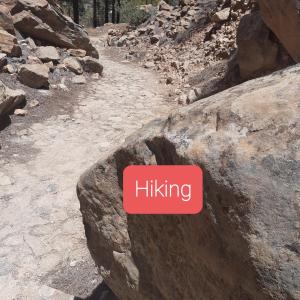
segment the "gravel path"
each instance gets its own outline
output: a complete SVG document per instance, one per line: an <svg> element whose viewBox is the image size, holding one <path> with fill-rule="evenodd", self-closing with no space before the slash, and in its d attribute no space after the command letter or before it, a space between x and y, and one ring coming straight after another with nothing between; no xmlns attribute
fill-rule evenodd
<svg viewBox="0 0 300 300"><path fill-rule="evenodd" d="M58 115L50 117L41 122L33 124L14 135L11 145L19 147L19 154L8 158L9 150L4 146L0 152L0 299L70 299L55 294L46 288L49 286L73 295L85 296L97 285L99 280L87 249L75 188L79 177L85 170L99 159L105 156L122 143L127 136L153 118L167 113L171 106L166 100L166 89L158 84L158 78L152 73L139 67L119 62L103 54L100 59L105 71L104 77L83 87L83 91L78 94L77 105L72 114ZM28 155L28 146L30 149L33 155Z"/></svg>

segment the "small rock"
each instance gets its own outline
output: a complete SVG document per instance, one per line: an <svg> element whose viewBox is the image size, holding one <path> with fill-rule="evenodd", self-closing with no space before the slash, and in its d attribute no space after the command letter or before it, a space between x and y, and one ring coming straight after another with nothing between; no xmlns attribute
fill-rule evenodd
<svg viewBox="0 0 300 300"><path fill-rule="evenodd" d="M16 73L16 70L13 65L9 64L5 66L4 65L3 72L7 73L12 74Z"/></svg>
<svg viewBox="0 0 300 300"><path fill-rule="evenodd" d="M38 47L36 53L38 58L43 62L58 61L60 58L59 54L56 48L52 46L41 46L43 47Z"/></svg>
<svg viewBox="0 0 300 300"><path fill-rule="evenodd" d="M0 173L0 186L5 186L12 185L13 183L11 179L6 175L2 173Z"/></svg>
<svg viewBox="0 0 300 300"><path fill-rule="evenodd" d="M38 100L32 100L29 104L28 106L32 108L39 106L40 104Z"/></svg>
<svg viewBox="0 0 300 300"><path fill-rule="evenodd" d="M82 75L77 75L79 76L75 76L72 78L72 82L75 84L85 84L86 82L86 78Z"/></svg>
<svg viewBox="0 0 300 300"><path fill-rule="evenodd" d="M146 62L144 65L144 67L148 69L156 67L154 66L156 65L152 62Z"/></svg>
<svg viewBox="0 0 300 300"><path fill-rule="evenodd" d="M69 49L67 50L70 55L76 57L82 57L82 58L86 56L86 51L82 49Z"/></svg>
<svg viewBox="0 0 300 300"><path fill-rule="evenodd" d="M150 37L150 43L153 44L154 44L160 41L160 36L158 35L154 35Z"/></svg>
<svg viewBox="0 0 300 300"><path fill-rule="evenodd" d="M72 267L75 267L77 263L77 261L71 261L69 265Z"/></svg>
<svg viewBox="0 0 300 300"><path fill-rule="evenodd" d="M91 75L91 78L95 80L99 79L99 74L97 73L95 73Z"/></svg>
<svg viewBox="0 0 300 300"><path fill-rule="evenodd" d="M166 84L172 84L173 80L173 78L171 77L167 77L166 82Z"/></svg>
<svg viewBox="0 0 300 300"><path fill-rule="evenodd" d="M26 63L29 64L42 64L41 60L37 57L35 56L29 55L27 58L27 59Z"/></svg>
<svg viewBox="0 0 300 300"><path fill-rule="evenodd" d="M191 89L193 90L190 90L187 97L187 102L186 100L187 104L188 104L192 103L198 100L198 96L195 90L196 89Z"/></svg>
<svg viewBox="0 0 300 300"><path fill-rule="evenodd" d="M84 71L86 72L93 73L97 73L100 75L101 75L103 71L103 67L97 59L87 56L80 60L80 61L82 65Z"/></svg>
<svg viewBox="0 0 300 300"><path fill-rule="evenodd" d="M27 43L31 49L36 49L37 46L36 45L33 39L29 37L26 39Z"/></svg>
<svg viewBox="0 0 300 300"><path fill-rule="evenodd" d="M212 21L218 23L223 22L229 19L230 15L230 7L229 7L227 8L226 8L222 10L215 13L212 17Z"/></svg>
<svg viewBox="0 0 300 300"><path fill-rule="evenodd" d="M63 64L67 67L66 68L78 75L82 74L83 72L82 66L81 65L79 61L75 58L70 57L63 60Z"/></svg>
<svg viewBox="0 0 300 300"><path fill-rule="evenodd" d="M27 115L27 110L21 109L17 109L14 111L14 115L20 116L24 116Z"/></svg>

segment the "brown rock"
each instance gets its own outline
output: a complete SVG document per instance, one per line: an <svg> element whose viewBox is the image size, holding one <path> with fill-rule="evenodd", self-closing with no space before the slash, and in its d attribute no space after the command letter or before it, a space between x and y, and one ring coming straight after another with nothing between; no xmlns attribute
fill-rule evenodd
<svg viewBox="0 0 300 300"><path fill-rule="evenodd" d="M85 57L86 55L86 51L81 49L68 49L68 53L72 56L77 57Z"/></svg>
<svg viewBox="0 0 300 300"><path fill-rule="evenodd" d="M212 17L212 21L219 23L219 22L223 22L228 20L230 16L230 7L229 7L215 13Z"/></svg>
<svg viewBox="0 0 300 300"><path fill-rule="evenodd" d="M22 66L19 72L18 77L19 81L25 85L26 85L33 88L49 88L49 68L46 66L42 64L27 64Z"/></svg>
<svg viewBox="0 0 300 300"><path fill-rule="evenodd" d="M294 83L300 81L300 66L295 66L279 73L274 73L270 76L253 80L183 108L173 113L165 120L156 120L128 139L126 143L106 160L97 163L81 177L77 190L89 248L103 278L120 300L158 300L206 299L223 300L259 299L263 300L286 299L298 299L300 287L300 263L298 242L299 226L299 208L298 199L300 187L299 137L300 133L299 120L300 113L299 100L300 86ZM201 215L127 215L123 210L122 187L123 171L128 165L155 164L161 165L194 164L202 167L204 174L204 197L205 207Z"/></svg>
<svg viewBox="0 0 300 300"><path fill-rule="evenodd" d="M174 8L173 7L165 2L166 1L161 0L158 5L159 10L162 11L170 11Z"/></svg>
<svg viewBox="0 0 300 300"><path fill-rule="evenodd" d="M15 32L13 22L9 9L6 5L0 4L0 28L3 29L9 33L13 35L14 35Z"/></svg>
<svg viewBox="0 0 300 300"><path fill-rule="evenodd" d="M300 13L299 1L289 0L258 0L262 16L263 19L269 28L276 34L278 38L284 46L295 62L300 62L300 24L299 11Z"/></svg>
<svg viewBox="0 0 300 300"><path fill-rule="evenodd" d="M17 107L23 102L25 101L25 93L24 91L19 89L15 89L13 90L9 88L1 81L0 82L0 117L2 117L8 114L13 112L13 110Z"/></svg>
<svg viewBox="0 0 300 300"><path fill-rule="evenodd" d="M18 57L22 55L22 51L19 45L18 45L16 37L10 34L6 31L2 29L0 29L0 50L5 53L9 56L14 57Z"/></svg>
<svg viewBox="0 0 300 300"><path fill-rule="evenodd" d="M63 60L63 64L67 67L66 68L78 75L82 74L83 73L83 69L79 61L75 58L70 57Z"/></svg>
<svg viewBox="0 0 300 300"><path fill-rule="evenodd" d="M262 20L259 12L254 12L243 17L240 22L237 33L238 55L238 62L242 79L247 79L252 77L256 77L263 74L264 72L274 70L278 67L277 54L278 56L278 45L274 41L270 39L271 33Z"/></svg>

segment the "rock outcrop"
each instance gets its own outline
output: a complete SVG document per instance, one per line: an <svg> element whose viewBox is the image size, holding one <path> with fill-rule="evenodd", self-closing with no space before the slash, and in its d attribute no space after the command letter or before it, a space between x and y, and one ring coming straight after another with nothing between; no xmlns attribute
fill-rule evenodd
<svg viewBox="0 0 300 300"><path fill-rule="evenodd" d="M121 300L179 300L186 299L197 300L204 299L225 300L258 299L299 300L300 282L300 244L299 240L300 216L299 194L300 188L300 114L299 99L300 87L296 84L300 79L300 66L295 66L265 77L247 82L183 108L169 116L168 120L155 120L129 139L126 144L107 159L96 164L82 176L78 185L78 192L89 249L105 281ZM200 215L190 216L126 215L122 207L122 176L124 168L132 164L195 164L201 166L204 172L204 191L205 209Z"/></svg>
<svg viewBox="0 0 300 300"><path fill-rule="evenodd" d="M300 5L298 0L258 0L263 19L268 26L277 36L286 49L294 60L296 62L300 62L300 20L299 16L300 10Z"/></svg>
<svg viewBox="0 0 300 300"><path fill-rule="evenodd" d="M56 6L51 5L45 0L18 0L16 4L11 11L15 28L24 34L54 46L70 48L77 48L85 50L88 55L98 58L98 53L91 43L86 32L78 25L73 22L68 18L65 17Z"/></svg>

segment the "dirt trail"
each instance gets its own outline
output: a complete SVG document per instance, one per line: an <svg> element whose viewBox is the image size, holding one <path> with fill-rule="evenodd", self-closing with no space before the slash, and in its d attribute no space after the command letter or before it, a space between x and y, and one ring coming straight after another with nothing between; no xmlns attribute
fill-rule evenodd
<svg viewBox="0 0 300 300"><path fill-rule="evenodd" d="M112 149L121 144L127 136L153 118L167 113L170 109L170 104L166 100L164 87L158 85L158 79L153 73L138 67L118 62L103 54L103 49L99 49L105 72L104 77L83 87L83 91L78 94L78 103L72 115L59 115L53 116L40 123L34 123L22 134L14 136L12 146L20 148L19 154L8 159L9 151L2 149L0 153L0 299L70 299L54 295L48 286L62 290L67 293L83 296L89 293L98 283L95 269L87 249L79 207L75 189L79 177L85 170L99 159L110 153ZM28 156L29 144L33 155Z"/></svg>

